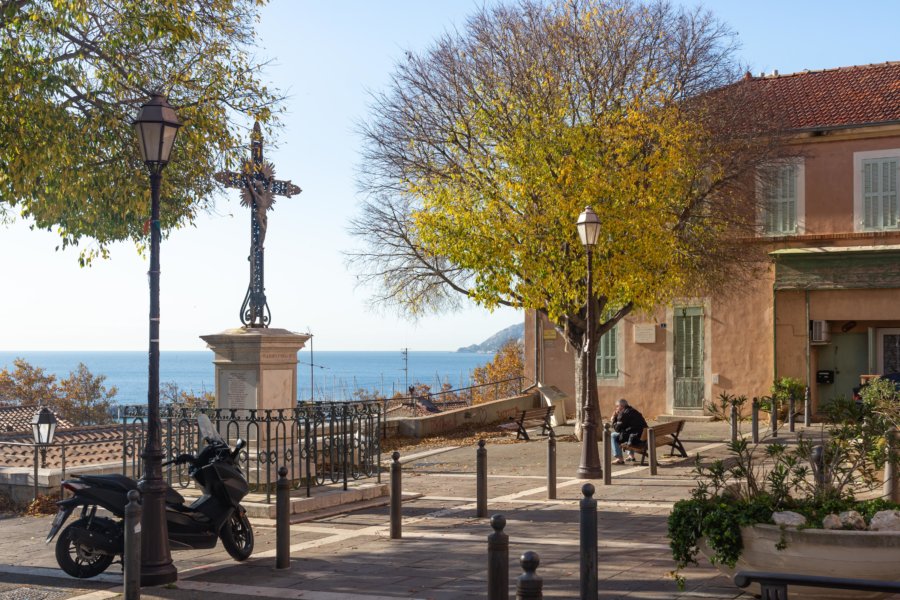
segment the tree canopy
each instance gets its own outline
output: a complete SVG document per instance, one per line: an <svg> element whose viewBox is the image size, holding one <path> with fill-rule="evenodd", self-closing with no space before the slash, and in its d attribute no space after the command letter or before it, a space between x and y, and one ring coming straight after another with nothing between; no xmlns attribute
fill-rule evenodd
<svg viewBox="0 0 900 600"><path fill-rule="evenodd" d="M360 180L366 199L351 229L363 246L349 255L365 282L378 285L374 300L412 315L455 308L465 296L490 309L501 305L534 310L549 317L575 349L577 394L583 392L585 333L591 327L593 344L631 309L651 310L679 295L694 295L733 279L762 256L740 242L756 228L755 184L757 168L780 154L777 118L741 82L732 31L706 11L676 8L665 2L640 3L629 0L523 0L479 10L461 30L448 33L422 54L406 53L386 90L373 96L370 118L361 127L365 141ZM595 323L586 323L585 254L574 223L587 204L599 214L602 226L593 264Z"/></svg>
<svg viewBox="0 0 900 600"><path fill-rule="evenodd" d="M603 223L593 271L598 308L610 316L597 325L600 334L633 308L649 309L678 295L723 282L745 267L752 254L735 242L756 224L752 189L754 169L778 153L773 118L743 89L731 31L707 12L676 9L663 2L641 4L627 0L555 1L544 3L526 1L484 9L471 17L463 30L446 34L423 54L410 53L397 65L390 88L374 96L370 119L361 127L365 142L360 182L367 197L351 229L364 243L351 257L365 281L381 286L375 299L412 314L454 307L465 295L488 308L504 305L537 310L549 316L577 346L585 329L584 252L574 222L586 205L592 205Z"/></svg>
<svg viewBox="0 0 900 600"><path fill-rule="evenodd" d="M150 202L149 186L130 123L152 91L166 93L183 123L163 184L162 226L165 230L188 224L209 205L214 173L239 158L247 115L271 122L278 109L278 93L266 87L260 78L261 64L254 58L256 11L265 0L0 0L0 161L0 219L31 218L35 226L59 232L62 248L88 240L95 242L81 252L82 262L106 253L107 244L123 239L143 243Z"/></svg>

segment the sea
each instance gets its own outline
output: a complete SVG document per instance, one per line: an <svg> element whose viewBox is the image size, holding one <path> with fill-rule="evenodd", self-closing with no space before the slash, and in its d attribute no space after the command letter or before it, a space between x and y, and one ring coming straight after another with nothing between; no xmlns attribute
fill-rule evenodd
<svg viewBox="0 0 900 600"><path fill-rule="evenodd" d="M418 383L429 385L434 391L447 382L454 388L470 385L472 370L487 363L494 357L490 354L437 351L314 351L311 358L309 350L298 352L298 400L349 400L355 391L361 389L389 396ZM104 375L106 388L117 387L115 401L121 404L139 404L147 401L148 353L141 351L0 351L0 369L14 370L13 360L20 357L62 380L82 362L95 375ZM160 384L173 383L181 390L198 393L215 391L213 355L210 351L162 351L160 357Z"/></svg>

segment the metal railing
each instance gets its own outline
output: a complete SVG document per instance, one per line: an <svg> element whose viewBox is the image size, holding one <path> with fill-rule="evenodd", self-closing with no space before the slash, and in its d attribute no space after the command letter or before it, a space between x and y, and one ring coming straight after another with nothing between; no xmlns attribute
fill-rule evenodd
<svg viewBox="0 0 900 600"><path fill-rule="evenodd" d="M524 377L520 376L484 384L449 390L394 397L389 399L383 399L385 416L415 416L419 414L427 414L427 410L423 404L423 399L429 402L441 410L448 410L467 407L483 402L499 399L520 394L523 388Z"/></svg>
<svg viewBox="0 0 900 600"><path fill-rule="evenodd" d="M798 586L886 593L900 593L900 583L896 582L847 578L802 575L767 572L748 572L740 571L734 577L735 585L743 589L754 583L759 583L761 590L761 600L788 600L788 586Z"/></svg>
<svg viewBox="0 0 900 600"><path fill-rule="evenodd" d="M305 488L308 497L313 486L342 482L345 490L349 480L380 475L382 414L380 402L313 402L303 404L293 409L249 410L231 409L202 409L195 411L165 407L161 411L163 449L167 460L185 452L196 453L204 443L197 428L196 413L201 412L207 415L216 431L232 447L240 437L249 443L239 455L239 463L254 492L265 493L266 503L271 503L278 467L285 466L294 489ZM142 475L141 455L146 435L146 406L127 406L123 414L122 473L136 478ZM173 487L188 487L193 484L185 466L169 465L163 474Z"/></svg>

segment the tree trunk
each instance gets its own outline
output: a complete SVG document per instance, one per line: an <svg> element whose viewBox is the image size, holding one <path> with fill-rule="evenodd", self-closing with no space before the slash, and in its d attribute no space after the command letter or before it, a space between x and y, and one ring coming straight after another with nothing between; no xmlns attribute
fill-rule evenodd
<svg viewBox="0 0 900 600"><path fill-rule="evenodd" d="M574 435L581 442L583 433L582 429L584 414L584 399L586 372L586 363L587 355L584 350L583 346L579 344L573 347L575 362L575 420Z"/></svg>

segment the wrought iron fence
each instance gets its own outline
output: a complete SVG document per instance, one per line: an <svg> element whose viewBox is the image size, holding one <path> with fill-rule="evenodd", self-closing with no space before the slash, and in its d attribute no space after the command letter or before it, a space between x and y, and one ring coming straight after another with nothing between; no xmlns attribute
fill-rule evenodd
<svg viewBox="0 0 900 600"><path fill-rule="evenodd" d="M279 466L285 466L295 489L305 488L308 497L313 486L342 482L345 490L349 480L380 475L382 411L379 402L309 402L292 409L254 410L224 409L201 409L197 411L167 407L161 409L161 432L166 461L184 452L196 453L204 443L197 428L196 413L201 412L207 415L216 430L229 445L234 446L239 438L246 440L248 445L239 454L240 465L253 491L265 494L266 502L270 504ZM122 425L123 438L122 459L122 473L135 478L142 476L141 454L146 440L146 406L125 406ZM164 474L170 486L183 487L193 485L185 466L168 465Z"/></svg>

